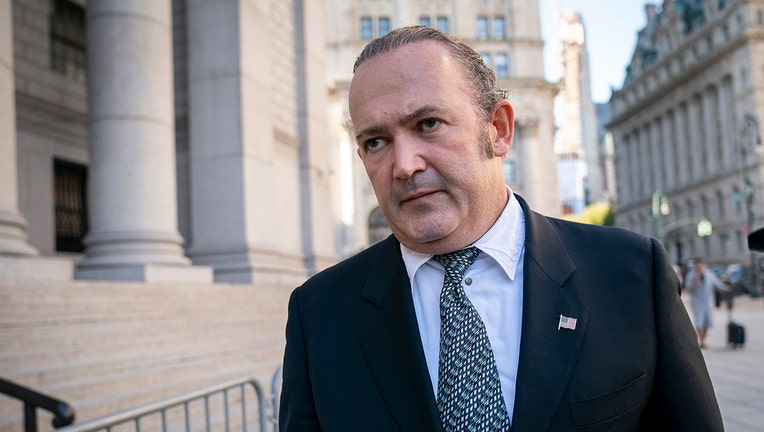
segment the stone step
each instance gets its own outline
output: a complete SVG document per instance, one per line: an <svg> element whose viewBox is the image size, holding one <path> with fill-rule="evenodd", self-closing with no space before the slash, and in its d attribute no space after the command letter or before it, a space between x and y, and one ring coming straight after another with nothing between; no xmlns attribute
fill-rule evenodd
<svg viewBox="0 0 764 432"><path fill-rule="evenodd" d="M122 410L240 376L255 376L267 390L273 373L280 364L284 345L284 329L289 288L264 288L238 285L212 284L208 286L116 283L76 282L53 286L28 282L23 283L0 281L0 375L68 402L75 407L80 421ZM22 404L0 395L0 432L20 430L23 417ZM40 431L50 430L50 417L45 421L41 413Z"/></svg>

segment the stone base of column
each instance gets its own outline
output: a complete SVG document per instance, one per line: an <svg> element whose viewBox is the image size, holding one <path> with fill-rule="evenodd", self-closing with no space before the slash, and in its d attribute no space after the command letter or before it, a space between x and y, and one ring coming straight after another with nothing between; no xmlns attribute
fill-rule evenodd
<svg viewBox="0 0 764 432"><path fill-rule="evenodd" d="M261 286L297 286L304 282L308 276L302 257L282 255L274 251L254 251L250 250L239 252L217 252L195 253L190 250L189 254L196 265L211 266L214 270L214 276L215 282L226 283L249 284Z"/></svg>
<svg viewBox="0 0 764 432"><path fill-rule="evenodd" d="M176 266L156 264L144 264L142 265L107 266L89 267L80 267L74 272L75 279L82 280L99 280L145 282L175 282L198 283L213 283L213 271L211 267L195 266Z"/></svg>
<svg viewBox="0 0 764 432"><path fill-rule="evenodd" d="M35 256L39 254L38 250L27 243L26 226L26 222L22 216L18 214L0 211L0 255L19 256Z"/></svg>
<svg viewBox="0 0 764 432"><path fill-rule="evenodd" d="M66 258L32 257L8 257L0 256L0 280L63 281L72 281L74 273L74 260Z"/></svg>
<svg viewBox="0 0 764 432"><path fill-rule="evenodd" d="M212 267L192 267L190 259L183 255L182 239L178 233L150 232L109 232L91 233L85 238L86 250L86 257L78 266L75 272L75 279L156 282L186 282L211 283L213 279Z"/></svg>

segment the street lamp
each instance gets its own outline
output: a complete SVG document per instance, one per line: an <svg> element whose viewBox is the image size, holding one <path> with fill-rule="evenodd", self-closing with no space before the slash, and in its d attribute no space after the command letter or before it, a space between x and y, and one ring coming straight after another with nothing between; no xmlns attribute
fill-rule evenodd
<svg viewBox="0 0 764 432"><path fill-rule="evenodd" d="M656 238L665 246L665 240L661 234L662 230L662 217L670 214L670 209L667 195L662 190L658 189L652 195L652 214L654 225L654 230Z"/></svg>

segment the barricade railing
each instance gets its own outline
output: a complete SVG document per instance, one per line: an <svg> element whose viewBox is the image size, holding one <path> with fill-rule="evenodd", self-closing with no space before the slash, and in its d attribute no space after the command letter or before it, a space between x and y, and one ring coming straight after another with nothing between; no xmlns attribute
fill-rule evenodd
<svg viewBox="0 0 764 432"><path fill-rule="evenodd" d="M4 379L0 378L0 392L6 395L22 401L24 405L24 432L37 432L37 408L40 408L53 414L52 425L54 428L67 426L73 423L75 418L75 413L73 408L65 402Z"/></svg>
<svg viewBox="0 0 764 432"><path fill-rule="evenodd" d="M252 414L256 416L260 432L267 432L267 424L268 416L262 387L256 380L249 378L240 378L168 398L134 408L59 429L55 432L88 432L105 431L110 432L117 426L121 432L131 423L136 432L141 432L142 425L147 430L176 430L189 432L201 430L210 431L228 431L233 430L250 431L250 425ZM255 414L247 403L247 386L253 389L257 399L257 409ZM198 420L201 411L203 421ZM217 409L211 408L214 403ZM217 406L222 402L222 407Z"/></svg>
<svg viewBox="0 0 764 432"><path fill-rule="evenodd" d="M279 422L278 418L279 414L280 392L281 380L281 375L282 369L280 365L274 373L272 378L271 387L271 415L270 419L273 425L273 432L279 432Z"/></svg>

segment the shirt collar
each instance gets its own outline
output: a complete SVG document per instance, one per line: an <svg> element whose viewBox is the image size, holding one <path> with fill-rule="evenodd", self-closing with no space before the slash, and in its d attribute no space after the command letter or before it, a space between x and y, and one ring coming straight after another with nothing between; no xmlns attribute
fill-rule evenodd
<svg viewBox="0 0 764 432"><path fill-rule="evenodd" d="M511 189L507 186L509 197L507 204L497 220L487 232L471 246L477 247L487 255L494 259L501 267L510 279L514 280L524 247L525 231L525 219L521 208ZM403 260L410 279L412 280L418 269L432 258L434 254L427 254L414 251L401 244L400 245Z"/></svg>

